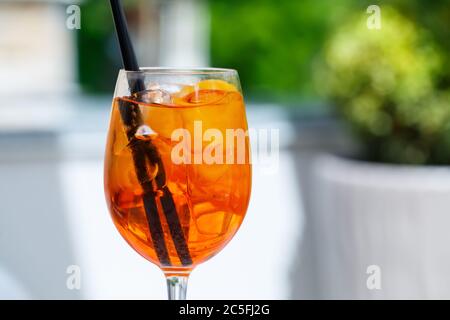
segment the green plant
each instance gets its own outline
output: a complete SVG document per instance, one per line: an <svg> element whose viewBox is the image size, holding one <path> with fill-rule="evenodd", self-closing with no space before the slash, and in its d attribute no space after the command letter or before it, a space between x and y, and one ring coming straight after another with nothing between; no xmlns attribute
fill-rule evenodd
<svg viewBox="0 0 450 320"><path fill-rule="evenodd" d="M336 107L339 113L351 127L361 142L367 158L374 161L414 164L450 164L450 88L442 85L443 72L446 61L445 51L440 50L432 39L432 34L412 22L393 9L383 5L381 30L369 30L366 25L367 15L360 15L339 27L329 40L324 49L323 57L315 68L315 80L317 87Z"/></svg>
<svg viewBox="0 0 450 320"><path fill-rule="evenodd" d="M283 1L263 0L209 0L211 16L211 61L214 66L237 68L239 71L245 93L254 99L275 100L279 102L289 102L293 99L298 103L298 98L307 99L315 98L316 94L311 79L311 63L326 37L328 30L348 6L343 5L335 6L332 2L311 0L294 1L290 0ZM349 0L340 1L349 4Z"/></svg>

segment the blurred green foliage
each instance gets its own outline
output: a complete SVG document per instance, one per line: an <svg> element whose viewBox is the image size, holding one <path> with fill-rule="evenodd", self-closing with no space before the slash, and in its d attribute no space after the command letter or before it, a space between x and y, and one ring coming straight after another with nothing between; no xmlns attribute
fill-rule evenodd
<svg viewBox="0 0 450 320"><path fill-rule="evenodd" d="M335 6L328 1L305 0L301 1L239 0L210 0L211 24L211 61L213 66L234 68L239 71L244 91L254 98L284 101L301 98L307 99L314 94L314 88L311 79L311 62L320 49L330 27L336 23L336 18L346 10L344 5Z"/></svg>
<svg viewBox="0 0 450 320"><path fill-rule="evenodd" d="M398 163L421 164L450 164L450 93L447 43L439 43L439 34L410 18L387 6L382 6L382 30L369 30L366 25L367 16L359 14L349 19L335 31L325 46L323 59L315 65L315 77L317 86L334 104L339 112L352 127L365 146L366 156L371 160ZM440 23L434 21L438 29Z"/></svg>
<svg viewBox="0 0 450 320"><path fill-rule="evenodd" d="M366 9L370 5L377 4L382 8L387 5L396 7L405 16L430 32L431 39L450 52L450 4L448 0L385 0L381 1L365 0L320 0L209 0L211 19L211 61L214 66L238 69L246 95L255 98L280 102L293 102L296 106L303 100L318 99L317 93L311 80L314 69L314 63L327 38L333 35L336 29L356 13L367 17ZM450 72L450 60L447 53L442 66L446 71L441 79L443 87L448 85Z"/></svg>

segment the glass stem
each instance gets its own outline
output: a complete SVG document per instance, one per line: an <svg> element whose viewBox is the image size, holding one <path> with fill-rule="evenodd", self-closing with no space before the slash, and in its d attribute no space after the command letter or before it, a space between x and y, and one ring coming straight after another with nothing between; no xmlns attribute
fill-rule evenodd
<svg viewBox="0 0 450 320"><path fill-rule="evenodd" d="M186 295L188 279L188 276L167 276L166 279L167 280L168 298L170 300L186 300Z"/></svg>

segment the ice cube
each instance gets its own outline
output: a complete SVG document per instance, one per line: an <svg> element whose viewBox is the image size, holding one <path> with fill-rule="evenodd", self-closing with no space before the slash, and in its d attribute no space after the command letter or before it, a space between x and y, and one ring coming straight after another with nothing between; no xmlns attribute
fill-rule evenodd
<svg viewBox="0 0 450 320"><path fill-rule="evenodd" d="M137 238L144 243L147 244L149 240L149 232L147 228L148 223L146 219L145 211L141 205L137 207L131 208L128 209L128 230Z"/></svg>
<svg viewBox="0 0 450 320"><path fill-rule="evenodd" d="M187 108L182 111L183 123L186 129L193 133L196 124L201 123L203 132L209 129L214 129L219 130L225 139L227 129L241 129L245 130L247 126L246 123L245 111L242 96L236 92L227 93L223 91L212 91L203 90L192 93L185 98L187 102L196 106L195 108Z"/></svg>
<svg viewBox="0 0 450 320"><path fill-rule="evenodd" d="M216 236L220 236L226 233L228 229L232 217L232 213L220 210L216 207L210 202L204 202L202 203L198 203L193 206L193 216L197 232L203 235Z"/></svg>
<svg viewBox="0 0 450 320"><path fill-rule="evenodd" d="M138 92L134 94L134 96L138 103L153 104L162 104L166 105L172 103L172 98L169 92L166 91L161 89L156 85L151 85L150 89Z"/></svg>
<svg viewBox="0 0 450 320"><path fill-rule="evenodd" d="M173 108L169 106L161 105L162 106L151 105L153 106L142 107L142 113L144 120L145 124L149 126L158 136L170 139L174 130L178 129L183 127L182 119L180 111L176 108Z"/></svg>
<svg viewBox="0 0 450 320"><path fill-rule="evenodd" d="M145 125L141 125L136 131L135 136L137 139L142 140L150 140L155 133L149 126Z"/></svg>

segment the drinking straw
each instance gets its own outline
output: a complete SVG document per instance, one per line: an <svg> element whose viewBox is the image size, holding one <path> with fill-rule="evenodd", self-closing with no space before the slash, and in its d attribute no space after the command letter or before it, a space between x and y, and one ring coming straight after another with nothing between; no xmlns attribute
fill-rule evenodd
<svg viewBox="0 0 450 320"><path fill-rule="evenodd" d="M191 265L192 261L175 206L172 195L166 184L166 177L164 167L161 159L155 146L149 141L139 140L135 138L136 131L143 123L142 115L140 111L139 106L135 103L128 102L121 100L119 107L122 121L125 126L130 148L132 153L136 174L143 191L143 202L151 236L158 259L163 266L170 266L171 264L158 211L157 201L157 194L154 188L154 183L159 191L162 191L162 195L159 199L178 255L180 260L183 265ZM130 38L126 21L122 6L119 0L110 0L111 7L123 62L124 69L130 71L140 71ZM141 78L129 80L130 91L132 94L139 91L145 90L145 86ZM158 173L153 181L149 178L146 165L148 160L151 164L158 164Z"/></svg>

